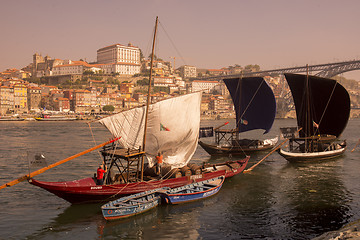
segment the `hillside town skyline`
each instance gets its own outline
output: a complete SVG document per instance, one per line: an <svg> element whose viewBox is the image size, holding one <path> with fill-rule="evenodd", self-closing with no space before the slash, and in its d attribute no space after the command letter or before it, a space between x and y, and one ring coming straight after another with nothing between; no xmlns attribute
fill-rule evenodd
<svg viewBox="0 0 360 240"><path fill-rule="evenodd" d="M150 59L144 57L140 48L129 43L125 45L117 43L97 50L97 61L89 63L82 59L76 60L64 60L34 53L32 62L20 70L14 68L6 70L0 73L0 114L37 114L45 110L57 111L67 113L99 113L104 112L104 106L113 106L111 110L117 112L145 104L146 87L148 80L150 65ZM153 102L176 95L199 91L204 92L201 108L202 115L210 117L234 117L232 103L225 85L222 81L210 80L199 80L205 77L222 76L260 71L260 66L250 64L243 67L237 64L219 69L199 69L195 66L183 65L176 68L176 58L172 62L163 60L155 55L153 66L153 82L154 90L151 97ZM294 117L292 100L283 76L266 76L264 78L274 91L278 106L277 117ZM359 82L349 80L345 82L352 97L352 108L359 108ZM355 112L354 117L359 116Z"/></svg>

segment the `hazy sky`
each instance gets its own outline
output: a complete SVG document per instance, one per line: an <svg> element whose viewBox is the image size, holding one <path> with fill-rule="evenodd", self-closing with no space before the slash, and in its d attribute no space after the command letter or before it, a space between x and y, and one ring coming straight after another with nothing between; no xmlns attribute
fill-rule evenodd
<svg viewBox="0 0 360 240"><path fill-rule="evenodd" d="M0 27L1 31L0 60L0 71L10 68L21 68L32 62L32 56L35 52L55 58L62 59L96 61L96 51L100 48L117 43L125 45L130 42L134 45L140 47L146 57L150 54L153 28L156 16L160 19L159 35L156 54L164 60L173 62L172 57L176 57L176 67L186 64L202 68L219 68L237 64L244 66L250 64L259 64L262 70L360 59L360 0L354 0L193 0L80 0L0 0ZM343 76L360 80L360 71L356 71Z"/></svg>

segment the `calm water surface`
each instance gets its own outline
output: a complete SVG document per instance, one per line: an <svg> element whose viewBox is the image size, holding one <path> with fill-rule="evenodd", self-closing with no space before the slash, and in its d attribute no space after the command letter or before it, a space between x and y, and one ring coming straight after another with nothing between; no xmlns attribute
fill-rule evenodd
<svg viewBox="0 0 360 240"><path fill-rule="evenodd" d="M291 164L275 152L250 173L240 175L227 179L219 193L213 197L205 200L178 206L161 206L145 214L121 221L107 222L103 219L100 209L101 204L73 205L39 188L24 182L0 191L0 239L170 239L310 239L328 231L335 230L347 223L360 218L360 186L359 182L360 156L360 146L352 154L351 151L359 138L360 120L350 120L342 138L347 140L349 146L345 155L339 158L321 163L301 164ZM93 122L91 131L86 122L78 122L0 122L0 185L12 180L29 172L27 156L36 153L44 153L48 164L56 162L101 143L111 138L106 129ZM99 152L94 152L66 163L37 176L38 180L53 181L72 180L92 176L101 160ZM279 135L279 127L296 125L294 120L276 120L271 132L263 137L260 131L243 136L250 137L254 134L264 138ZM227 161L229 157L212 158L199 147L192 160L199 163L205 161L216 162ZM251 156L249 167L261 159L266 153ZM226 121L203 121L202 126L216 126Z"/></svg>

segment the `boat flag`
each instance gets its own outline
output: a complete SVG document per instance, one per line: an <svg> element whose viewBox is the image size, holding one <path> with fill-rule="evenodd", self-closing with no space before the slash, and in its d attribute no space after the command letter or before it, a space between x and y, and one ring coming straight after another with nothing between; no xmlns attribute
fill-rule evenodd
<svg viewBox="0 0 360 240"><path fill-rule="evenodd" d="M313 123L314 127L319 128L319 124L317 124L313 119Z"/></svg>
<svg viewBox="0 0 360 240"><path fill-rule="evenodd" d="M160 122L160 131L170 131L170 129L169 129L162 124Z"/></svg>
<svg viewBox="0 0 360 240"><path fill-rule="evenodd" d="M240 123L246 125L248 125L248 121L243 119L240 119Z"/></svg>

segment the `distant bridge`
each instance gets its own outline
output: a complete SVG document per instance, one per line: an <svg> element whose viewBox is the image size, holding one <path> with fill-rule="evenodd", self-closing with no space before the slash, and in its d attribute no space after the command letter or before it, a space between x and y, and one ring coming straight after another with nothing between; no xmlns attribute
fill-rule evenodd
<svg viewBox="0 0 360 240"><path fill-rule="evenodd" d="M285 68L280 69L268 70L256 72L250 72L239 74L226 75L222 75L210 77L206 77L196 78L198 80L221 80L225 78L247 77L254 76L262 76L277 75L285 73L306 73L308 70L310 74L314 75L321 77L330 78L339 74L355 70L360 70L360 60L355 60L351 61L333 63L314 65L303 66L299 67ZM317 72L315 75L313 72Z"/></svg>
<svg viewBox="0 0 360 240"><path fill-rule="evenodd" d="M317 76L326 78L330 78L339 74L355 70L360 70L360 59L351 61L332 63L315 65L311 65L299 67L285 68L280 69L270 70L255 72L249 72L240 74L224 75L210 77L194 78L197 80L215 80L219 81L228 78L236 78L258 76L272 76L281 75L285 73L304 73L309 72L309 74ZM279 116L284 117L283 114L288 112L294 108L293 100L290 91L283 90L280 94L281 97L277 99L277 109Z"/></svg>

